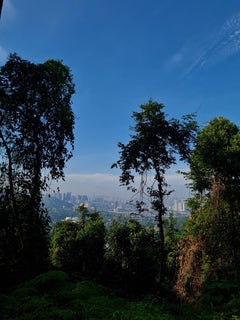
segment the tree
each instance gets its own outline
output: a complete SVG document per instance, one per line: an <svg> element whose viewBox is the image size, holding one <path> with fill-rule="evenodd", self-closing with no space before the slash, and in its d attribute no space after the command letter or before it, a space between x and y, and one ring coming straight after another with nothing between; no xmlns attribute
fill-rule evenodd
<svg viewBox="0 0 240 320"><path fill-rule="evenodd" d="M42 64L34 64L20 58L14 53L0 71L0 93L1 97L0 112L0 116L1 130L0 134L1 150L7 160L8 174L8 184L12 197L14 192L12 184L14 178L12 174L14 171L21 174L21 179L24 178L24 188L29 190L32 197L37 197L40 191L46 187L46 175L42 175L44 169L48 170L49 176L53 179L58 179L64 177L63 171L66 161L71 158L72 153L69 147L73 148L74 137L73 135L74 117L71 107L71 97L74 92L74 87L69 69L59 61L49 60ZM16 186L20 186L19 180Z"/></svg>
<svg viewBox="0 0 240 320"><path fill-rule="evenodd" d="M76 273L81 276L88 277L95 279L99 276L103 262L104 248L105 226L104 227L103 219L98 212L89 212L87 208L80 206L78 209L80 216L78 221L59 221L55 223L52 231L51 244L51 248L50 252L52 264L56 267L71 273Z"/></svg>
<svg viewBox="0 0 240 320"><path fill-rule="evenodd" d="M175 218L173 212L169 212L169 214L168 218L164 220L165 242L166 262L167 276L166 278L169 282L171 286L175 281L176 276L177 272L177 265L179 250L178 246L179 240L181 236L179 229L177 227L177 218Z"/></svg>
<svg viewBox="0 0 240 320"><path fill-rule="evenodd" d="M193 151L190 160L190 173L186 177L192 180L192 189L201 193L209 192L211 189L214 181L219 180L220 183L225 185L228 184L232 185L238 175L239 165L238 158L239 154L240 134L238 127L227 119L223 117L215 118L209 122L209 124L199 131L196 142L196 146Z"/></svg>
<svg viewBox="0 0 240 320"><path fill-rule="evenodd" d="M208 125L199 131L196 142L196 146L192 153L190 161L190 171L186 178L192 179L192 187L196 194L196 196L204 193L206 205L200 204L202 213L207 211L208 217L205 216L205 220L210 221L208 229L209 238L214 239L222 262L225 261L228 265L231 260L235 270L235 278L239 280L239 254L238 249L240 241L237 231L240 225L239 213L240 207L240 165L239 161L240 155L240 132L238 126L222 116L211 120ZM197 216L203 216L200 211Z"/></svg>
<svg viewBox="0 0 240 320"><path fill-rule="evenodd" d="M82 261L81 268L80 272L89 277L95 279L98 277L102 268L104 252L105 240L105 227L103 221L103 217L96 211L91 212L83 206L81 206L76 210L80 212L80 216L79 221L80 227L78 231L76 239L79 243L80 249L80 253Z"/></svg>
<svg viewBox="0 0 240 320"><path fill-rule="evenodd" d="M240 256L239 252L240 238L237 231L240 227L240 219L239 215L240 205L240 165L239 161L240 155L240 132L237 126L226 118L222 117L216 117L198 132L195 147L191 154L190 161L190 172L186 174L186 178L191 179L192 197L188 203L191 213L191 217L185 227L185 235L180 244L180 249L179 262L180 266L176 285L176 289L181 296L190 300L199 298L202 293L203 287L209 280L222 280L239 281L239 262Z"/></svg>
<svg viewBox="0 0 240 320"><path fill-rule="evenodd" d="M0 143L1 165L0 188L1 198L7 211L9 228L16 239L17 247L15 251L20 255L24 256L25 249L30 239L26 236L30 234L27 229L34 225L38 228L41 235L45 237L48 231L48 217L42 206L42 192L48 189L48 181L52 179L56 180L64 177L64 169L66 162L71 158L74 141L73 129L74 125L74 117L71 107L71 97L74 92L74 86L69 68L56 60L49 60L41 64L36 64L22 59L15 54L11 54L7 62L0 70ZM27 259L32 260L38 253L34 249L35 243L31 241L32 253ZM30 261L24 261L31 267ZM4 232L6 238L9 234Z"/></svg>
<svg viewBox="0 0 240 320"><path fill-rule="evenodd" d="M67 221L61 220L63 221L57 221L54 225L51 234L50 256L53 266L67 272L77 272L78 268L79 259L78 258L79 250L78 245L76 239L77 232L79 228L78 222L71 221L65 220Z"/></svg>
<svg viewBox="0 0 240 320"><path fill-rule="evenodd" d="M119 143L120 153L120 159L111 167L116 167L121 169L120 183L127 186L133 191L137 191L132 185L134 182L134 173L141 175L148 173L152 173L154 182L151 186L147 187L146 192L151 199L152 208L157 211L157 217L159 232L159 252L160 260L158 278L159 284L163 279L163 271L165 259L164 254L164 244L163 217L166 212L166 208L164 204L164 198L169 192L165 179L165 174L167 169L177 162L177 155L179 155L179 160L188 161L190 153L191 143L194 140L197 129L197 125L194 115L187 115L182 117L181 121L173 118L168 120L165 113L163 111L164 105L150 100L147 103L140 106L140 112L133 112L132 116L136 124L130 129L136 133L131 136L131 141L127 144ZM142 181L142 185L146 185L146 181ZM142 210L141 201L140 202L140 211Z"/></svg>
<svg viewBox="0 0 240 320"><path fill-rule="evenodd" d="M108 284L114 285L120 288L136 294L153 288L154 284L154 274L157 269L157 250L155 234L153 228L147 228L134 219L119 220L114 219L107 231L105 259L104 278L103 280Z"/></svg>

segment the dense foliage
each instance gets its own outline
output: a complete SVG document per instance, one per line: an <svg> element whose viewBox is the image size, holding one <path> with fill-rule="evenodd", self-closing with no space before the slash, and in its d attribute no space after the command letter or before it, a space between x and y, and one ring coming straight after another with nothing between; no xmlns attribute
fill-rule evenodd
<svg viewBox="0 0 240 320"><path fill-rule="evenodd" d="M158 255L156 236L152 228L146 228L134 219L128 220L113 220L107 232L105 256L105 261L103 279L106 284L123 289L129 293L137 293L146 292L155 287L155 277L157 269Z"/></svg>
<svg viewBox="0 0 240 320"><path fill-rule="evenodd" d="M7 293L0 296L1 318L6 319L193 319L240 319L240 237L238 231L240 227L240 129L224 117L215 118L197 132L198 127L193 115L184 116L181 120L167 118L162 105L151 100L140 107L142 111L133 113L135 124L130 142L125 145L120 143L120 158L113 166L121 168L120 182L138 193L133 184L136 173L142 177L139 195L148 195L157 217L156 227L144 226L134 219L116 219L106 228L99 212L93 212L81 205L78 209L79 217L77 221L58 221L50 227L48 214L42 203L42 192L48 189L49 180L64 178L65 163L72 157L74 117L71 107L71 97L74 91L70 69L58 61L50 60L42 64L31 63L13 54L0 70L0 269L1 291ZM165 197L169 192L165 179L166 171L179 159L190 163L190 171L184 175L191 183L192 195L188 202L190 210L190 217L182 229L178 230L173 212L166 217ZM146 208L141 198L136 204L140 213ZM153 184L147 185L147 173L153 176ZM16 284L27 279L33 279L16 287ZM141 302L128 300L125 297L137 299L141 298ZM38 275L49 267L52 271Z"/></svg>
<svg viewBox="0 0 240 320"><path fill-rule="evenodd" d="M238 127L227 119L222 117L212 119L209 124L199 131L195 147L192 153L190 161L190 172L186 175L192 182L193 197L189 200L189 205L191 209L191 218L186 226L186 236L181 242L179 275L176 287L179 293L184 297L192 300L201 297L202 291L206 283L213 280L221 281L226 280L233 282L239 288L240 274L240 239L238 231L240 227L240 201L240 169L240 132Z"/></svg>
<svg viewBox="0 0 240 320"><path fill-rule="evenodd" d="M105 229L102 218L97 212L89 213L87 209L81 206L77 209L81 212L78 221L60 221L56 222L53 228L52 235L50 255L53 266L73 274L74 273L81 277L99 278L99 274L103 262Z"/></svg>
<svg viewBox="0 0 240 320"><path fill-rule="evenodd" d="M59 61L49 60L42 64L35 64L21 58L12 53L4 66L0 70L0 201L0 278L1 282L20 280L42 270L46 267L48 256L47 236L49 231L49 221L47 213L42 204L42 192L47 189L49 179L58 179L64 177L65 162L71 158L74 139L73 131L74 117L71 107L71 97L74 92L74 87L69 68Z"/></svg>

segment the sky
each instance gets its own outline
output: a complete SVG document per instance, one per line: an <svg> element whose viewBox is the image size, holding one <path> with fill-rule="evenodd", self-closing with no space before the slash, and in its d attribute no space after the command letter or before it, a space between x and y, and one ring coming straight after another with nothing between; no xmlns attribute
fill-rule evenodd
<svg viewBox="0 0 240 320"><path fill-rule="evenodd" d="M4 0L0 28L0 65L4 65L9 54L15 52L22 58L39 64L49 59L58 59L71 68L76 91L71 102L76 119L74 132L75 136L75 145L74 156L68 163L65 171L66 181L59 184L62 192L70 191L76 194L100 195L119 198L129 196L125 188L119 186L118 178L120 171L110 168L112 163L117 162L119 155L118 142L128 143L130 132L129 126L133 125L131 116L133 111L139 111L139 106L151 98L166 105L164 111L170 117L179 118L183 115L196 112L199 124L204 127L213 117L224 116L238 125L240 121L240 0L234 0L120 0L50 0L35 1L29 0ZM167 173L167 180L180 198L186 195L183 178L176 173L177 169L187 169L186 164L180 163Z"/></svg>

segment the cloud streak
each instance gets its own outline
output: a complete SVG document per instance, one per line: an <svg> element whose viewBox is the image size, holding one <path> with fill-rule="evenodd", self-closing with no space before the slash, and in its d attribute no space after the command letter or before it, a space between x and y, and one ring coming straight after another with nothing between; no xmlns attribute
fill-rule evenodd
<svg viewBox="0 0 240 320"><path fill-rule="evenodd" d="M191 67L189 73L195 69L200 69L220 63L232 56L240 52L240 13L237 14L228 19L224 24L218 33L214 38L214 39L207 47L199 56L195 61Z"/></svg>
<svg viewBox="0 0 240 320"><path fill-rule="evenodd" d="M195 42L191 41L184 44L182 48L181 48L172 55L169 60L168 65L171 68L176 68L184 70L184 77L190 75L192 72L202 70L217 64L221 63L229 58L234 55L239 54L240 50L240 12L225 21L225 22L218 32L209 36L208 35L204 41L199 40Z"/></svg>

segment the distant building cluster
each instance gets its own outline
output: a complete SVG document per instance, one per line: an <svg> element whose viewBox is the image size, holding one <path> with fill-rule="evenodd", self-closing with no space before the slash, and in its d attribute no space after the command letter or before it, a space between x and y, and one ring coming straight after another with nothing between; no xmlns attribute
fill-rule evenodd
<svg viewBox="0 0 240 320"><path fill-rule="evenodd" d="M108 224L117 217L132 217L144 224L156 226L156 213L151 208L150 203L140 215L137 211L134 203L127 202L122 200L106 199L102 196L90 197L86 195L74 195L70 192L65 193L57 192L53 192L49 198L49 196L45 196L45 204L50 216L52 222L60 220L70 220L77 221L79 217L79 214L76 209L81 205L83 205L91 211L97 210L103 217L104 223ZM187 207L186 200L171 199L167 205L168 213L173 212L175 217L180 218L185 218L190 215Z"/></svg>
<svg viewBox="0 0 240 320"><path fill-rule="evenodd" d="M184 212L189 211L187 205L187 201L182 199L180 200L174 199L173 201L173 205L169 208L172 209L173 211L180 212Z"/></svg>
<svg viewBox="0 0 240 320"><path fill-rule="evenodd" d="M76 202L83 203L88 202L88 196L86 195L72 195L72 193L70 192L64 193L58 192L54 192L51 196L57 199L62 200L67 202L78 203Z"/></svg>
<svg viewBox="0 0 240 320"><path fill-rule="evenodd" d="M86 195L74 195L70 192L64 193L58 192L54 192L50 197L72 204L73 209L76 209L79 205L83 204L90 209L95 209L99 211L106 211L116 213L131 213L136 211L135 205L125 201L119 200L110 200L103 198L105 197L98 196L90 198ZM173 199L168 205L168 211L172 211L176 213L183 214L188 214L188 209L187 205L186 200L182 199L178 200L179 199ZM151 211L150 205L147 211Z"/></svg>

